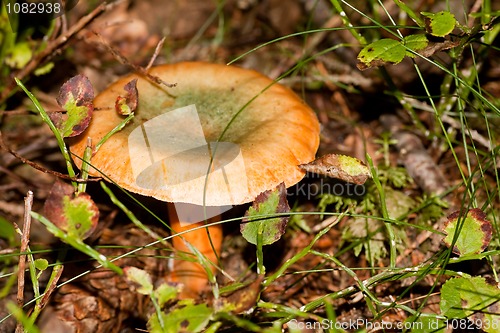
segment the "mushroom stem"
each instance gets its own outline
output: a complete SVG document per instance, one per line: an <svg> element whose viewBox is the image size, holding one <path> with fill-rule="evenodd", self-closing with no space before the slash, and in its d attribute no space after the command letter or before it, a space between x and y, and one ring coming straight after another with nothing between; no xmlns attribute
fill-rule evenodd
<svg viewBox="0 0 500 333"><path fill-rule="evenodd" d="M217 264L218 257L222 246L222 229L220 225L208 226L208 236L206 228L200 229L185 233L180 236L173 238L173 246L176 251L181 252L190 253L191 251L185 242L187 242L196 247L197 250L213 263ZM174 261L173 270L171 274L171 280L182 284L183 288L178 297L182 299L191 298L197 298L205 288L208 282L206 271L202 265L197 262L197 258L193 257L195 261L190 261L178 259ZM196 227L205 225L205 221L193 223L180 220L174 204L167 202L170 224L173 233L177 233L192 229ZM183 204L183 209L189 208L193 210L197 210L204 209L200 206ZM208 219L208 223L220 221L220 215ZM211 266L212 272L215 273L215 267Z"/></svg>

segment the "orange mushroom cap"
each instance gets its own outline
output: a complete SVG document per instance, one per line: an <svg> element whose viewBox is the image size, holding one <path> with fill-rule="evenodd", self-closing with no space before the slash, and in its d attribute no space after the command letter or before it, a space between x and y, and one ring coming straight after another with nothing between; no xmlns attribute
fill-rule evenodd
<svg viewBox="0 0 500 333"><path fill-rule="evenodd" d="M80 158L73 159L80 166L87 137L91 137L94 145L124 119L115 110L116 97L124 94L123 87L134 78L138 79L137 85L139 101L133 120L103 144L92 158L91 174L98 175L100 171L122 187L130 191L168 202L178 202L212 206L236 205L252 201L261 192L275 187L282 182L288 187L300 181L305 174L297 166L313 160L319 144L319 123L313 111L291 90L254 71L231 66L198 62L187 62L153 67L149 73L166 81L177 85L171 88L156 84L136 73L117 80L94 99L95 111L90 126L82 135L70 142L71 152Z"/></svg>

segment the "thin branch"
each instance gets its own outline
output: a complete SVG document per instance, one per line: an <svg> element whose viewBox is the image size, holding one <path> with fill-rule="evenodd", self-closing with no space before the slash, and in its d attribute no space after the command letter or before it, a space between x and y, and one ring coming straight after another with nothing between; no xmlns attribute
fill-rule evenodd
<svg viewBox="0 0 500 333"><path fill-rule="evenodd" d="M159 77L148 73L148 68L146 68L133 64L124 56L118 51L113 48L98 32L92 31L100 40L103 46L105 46L118 61L123 64L131 67L136 72L146 77L151 81L159 85L163 85L170 88L174 87L178 84L174 83L168 83L164 81Z"/></svg>
<svg viewBox="0 0 500 333"><path fill-rule="evenodd" d="M3 139L2 133L0 130L0 148L3 148L15 157L19 159L21 162L30 166L37 170L53 175L59 178L81 183L84 182L95 181L99 181L101 180L100 176L99 178L84 179L74 177L48 169L32 161L25 158L12 149Z"/></svg>
<svg viewBox="0 0 500 333"><path fill-rule="evenodd" d="M19 307L22 308L24 304L25 271L26 266L27 252L29 242L29 238L31 226L31 213L33 201L33 192L29 190L25 199L25 207L23 229L21 235L21 243L18 270L17 302ZM19 322L16 328L16 332L23 332L23 328L21 323Z"/></svg>
<svg viewBox="0 0 500 333"><path fill-rule="evenodd" d="M166 39L166 37L163 37L158 43L155 49L155 51L148 64L145 68L146 71L148 71L152 66L154 62L158 56L161 51L161 50Z"/></svg>

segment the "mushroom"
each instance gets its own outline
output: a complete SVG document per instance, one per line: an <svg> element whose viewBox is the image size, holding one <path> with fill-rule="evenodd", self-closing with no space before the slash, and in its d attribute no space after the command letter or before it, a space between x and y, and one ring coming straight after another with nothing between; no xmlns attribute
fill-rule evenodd
<svg viewBox="0 0 500 333"><path fill-rule="evenodd" d="M75 163L80 165L88 136L96 143L124 119L114 109L116 97L122 95L124 85L137 77L139 101L133 120L104 143L91 159L93 176L102 173L124 189L160 200L168 203L170 223L173 232L181 232L215 219L233 206L253 201L258 194L283 182L288 187L300 181L305 173L297 166L313 160L319 144L319 123L313 111L289 89L254 71L231 66L198 62L186 62L152 67L149 73L167 82L176 82L175 88L159 85L137 74L130 75L116 81L94 99L95 110L92 122L84 134L70 143L71 152L76 156ZM221 225L186 233L173 239L173 246L180 251L191 252L185 242L191 243L215 265L221 247L222 237ZM207 285L206 273L198 263L176 260L172 274L174 280L185 285L180 297L196 297Z"/></svg>

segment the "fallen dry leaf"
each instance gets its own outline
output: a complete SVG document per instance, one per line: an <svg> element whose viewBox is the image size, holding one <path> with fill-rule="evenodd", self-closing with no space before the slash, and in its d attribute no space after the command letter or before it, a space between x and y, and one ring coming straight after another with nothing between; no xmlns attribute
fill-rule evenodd
<svg viewBox="0 0 500 333"><path fill-rule="evenodd" d="M115 103L115 108L118 113L125 116L130 114L134 112L137 107L138 103L138 98L137 79L133 79L124 86L124 90L126 91L126 96L118 96Z"/></svg>
<svg viewBox="0 0 500 333"><path fill-rule="evenodd" d="M327 154L309 163L298 165L301 170L343 180L352 183L360 185L365 183L368 178L371 178L371 174L369 169L363 162L356 158L348 156L335 154Z"/></svg>

